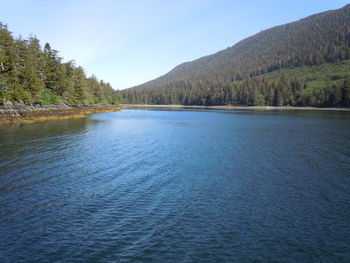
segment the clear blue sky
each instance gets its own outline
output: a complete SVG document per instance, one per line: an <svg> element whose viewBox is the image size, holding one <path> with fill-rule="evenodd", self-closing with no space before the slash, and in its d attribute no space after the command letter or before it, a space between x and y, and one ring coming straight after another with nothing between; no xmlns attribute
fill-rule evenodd
<svg viewBox="0 0 350 263"><path fill-rule="evenodd" d="M36 35L41 41L42 46L48 41L53 48L59 50L66 61L74 59L78 65L84 67L88 75L94 74L99 78L111 83L115 89L121 89L140 84L164 74L180 63L193 60L202 56L213 53L230 46L251 35L270 27L294 21L313 14L327 10L341 8L350 1L338 0L213 0L133 0L128 1L108 0L61 0L57 1L43 0L0 0L0 21L7 23L10 29L16 36L21 35L26 38L31 34Z"/></svg>

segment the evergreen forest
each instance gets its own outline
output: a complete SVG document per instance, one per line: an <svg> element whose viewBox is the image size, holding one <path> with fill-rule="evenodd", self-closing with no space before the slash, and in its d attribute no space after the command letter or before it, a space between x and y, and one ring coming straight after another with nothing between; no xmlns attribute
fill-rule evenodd
<svg viewBox="0 0 350 263"><path fill-rule="evenodd" d="M32 105L52 105L56 104L81 105L114 104L119 103L121 98L119 92L114 90L109 83L99 80L95 76L87 77L83 68L75 65L74 61L64 62L56 50L47 43L42 47L37 38L32 36L26 39L21 37L15 38L9 30L6 24L0 22L0 104L8 103Z"/></svg>
<svg viewBox="0 0 350 263"><path fill-rule="evenodd" d="M321 13L287 24L265 30L239 42L235 45L212 55L206 56L191 62L184 63L176 67L168 73L156 79L135 87L121 91L125 103L140 104L171 104L194 105L221 105L302 106L316 106L321 107L350 106L350 4L342 8Z"/></svg>

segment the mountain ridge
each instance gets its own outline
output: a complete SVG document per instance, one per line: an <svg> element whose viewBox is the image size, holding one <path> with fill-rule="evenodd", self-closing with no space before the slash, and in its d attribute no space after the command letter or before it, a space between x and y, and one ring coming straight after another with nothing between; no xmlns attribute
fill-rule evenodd
<svg viewBox="0 0 350 263"><path fill-rule="evenodd" d="M240 46L245 45L247 41L251 41L257 39L262 34L270 33L272 31L286 28L292 24L298 23L302 23L311 19L319 18L325 15L342 10L346 10L350 18L350 3L342 8L323 12L306 17L299 20L281 25L275 26L261 31L253 35L238 42L232 46L209 55L204 56L194 60L182 63L171 70L167 73L157 78L143 84L134 87L138 87L149 83L160 78L162 78L168 74L174 74L180 69L184 70L190 65L194 63L199 63L203 61L203 60L209 60L216 56L226 55L228 53L232 53L234 54L238 52L233 48L240 48ZM210 62L206 61L206 63L210 64Z"/></svg>
<svg viewBox="0 0 350 263"><path fill-rule="evenodd" d="M296 21L266 29L240 41L233 46L209 55L187 62L180 64L164 75L140 85L127 89L123 92L127 101L133 91L139 91L139 97L149 89L157 89L161 93L161 89L195 89L199 86L205 86L215 85L220 86L246 80L250 78L281 69L304 66L313 66L345 60L350 58L350 3L342 8L318 13Z"/></svg>

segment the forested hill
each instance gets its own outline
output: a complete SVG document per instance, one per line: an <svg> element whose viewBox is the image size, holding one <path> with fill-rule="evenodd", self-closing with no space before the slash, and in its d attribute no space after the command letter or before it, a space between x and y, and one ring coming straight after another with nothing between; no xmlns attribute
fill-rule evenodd
<svg viewBox="0 0 350 263"><path fill-rule="evenodd" d="M31 37L27 39L15 38L8 29L6 24L0 23L0 104L7 103L39 104L43 105L54 104L82 105L105 104L114 104L119 102L120 96L118 92L112 89L110 84L96 78L95 76L87 77L82 67L75 66L73 61L64 62L56 50L52 49L50 45L46 43L43 48L40 46L39 41L36 37Z"/></svg>
<svg viewBox="0 0 350 263"><path fill-rule="evenodd" d="M133 88L124 91L123 96L126 102L133 103L168 104L236 104L259 105L272 105L277 104L325 106L343 105L347 102L346 95L347 75L337 76L337 72L332 72L333 76L317 84L307 85L311 80L298 75L291 78L286 74L275 76L271 79L261 77L268 73L282 69L306 66L314 66L313 70L317 71L319 66L326 63L333 64L350 58L350 4L340 9L317 14L295 22L268 29L241 41L235 45L217 53L178 66L168 73L154 80ZM330 97L339 92L342 94L338 99L331 99ZM327 67L328 73L333 70Z"/></svg>

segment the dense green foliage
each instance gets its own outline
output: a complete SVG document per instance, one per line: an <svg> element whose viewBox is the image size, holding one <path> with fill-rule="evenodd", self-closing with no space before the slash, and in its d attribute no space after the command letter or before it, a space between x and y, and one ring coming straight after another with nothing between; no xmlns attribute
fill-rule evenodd
<svg viewBox="0 0 350 263"><path fill-rule="evenodd" d="M284 69L239 81L228 83L216 83L204 82L194 85L190 82L182 81L152 88L145 87L134 89L123 90L124 99L130 103L153 104L171 104L194 105L223 105L227 104L236 105L252 105L266 106L270 105L277 106L289 105L294 106L350 106L350 60L346 60L336 63L329 63L316 66L306 66L289 69Z"/></svg>
<svg viewBox="0 0 350 263"><path fill-rule="evenodd" d="M349 106L349 87L350 63L346 60L350 59L350 4L341 9L325 12L291 23L266 30L242 41L231 47L212 55L201 58L192 62L181 64L163 76L139 86L123 91L124 101L128 103L167 104L221 105L225 104L256 105L299 105L322 106Z"/></svg>
<svg viewBox="0 0 350 263"><path fill-rule="evenodd" d="M75 66L73 61L64 62L56 50L52 49L47 42L42 49L37 38L33 37L26 39L15 39L9 31L6 25L0 23L0 104L6 101L11 101L15 103L36 104L46 105L51 104L87 105L98 104L114 104L120 101L120 94L111 88L110 84L99 80L94 76L90 77L86 77L83 68Z"/></svg>

